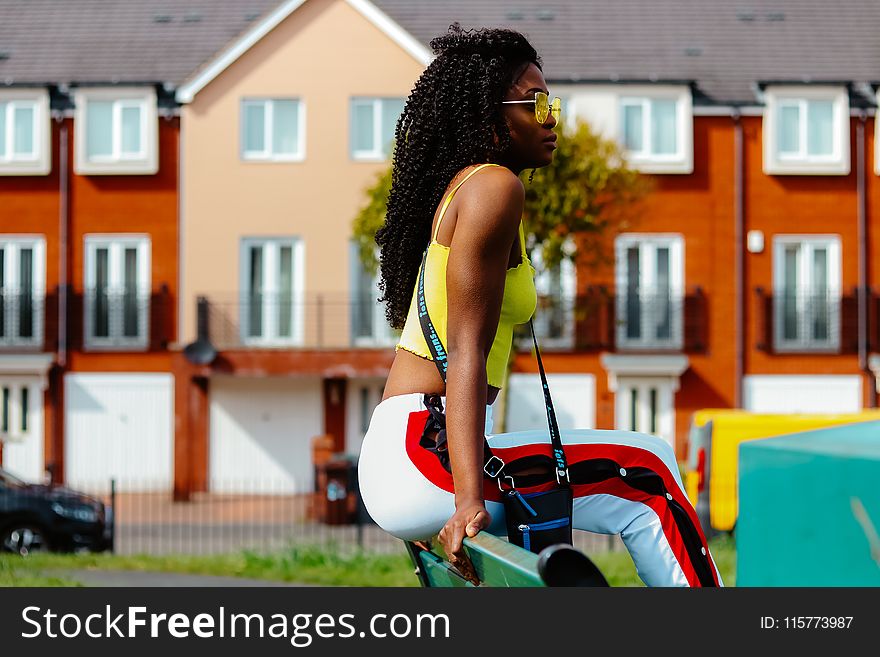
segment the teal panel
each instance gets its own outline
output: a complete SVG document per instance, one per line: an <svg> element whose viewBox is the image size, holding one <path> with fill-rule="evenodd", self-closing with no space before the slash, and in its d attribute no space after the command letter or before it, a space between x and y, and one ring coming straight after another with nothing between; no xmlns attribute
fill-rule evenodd
<svg viewBox="0 0 880 657"><path fill-rule="evenodd" d="M744 443L739 448L739 515L736 528L738 586L880 586L880 422L866 422Z"/></svg>

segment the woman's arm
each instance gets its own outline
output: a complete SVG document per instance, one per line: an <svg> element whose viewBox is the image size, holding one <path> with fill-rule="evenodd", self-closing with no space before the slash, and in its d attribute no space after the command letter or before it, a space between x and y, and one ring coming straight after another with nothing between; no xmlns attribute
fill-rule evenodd
<svg viewBox="0 0 880 657"><path fill-rule="evenodd" d="M456 512L441 531L440 537L449 558L470 576L474 571L461 550L464 535L473 536L490 523L483 499L483 452L487 382L486 363L498 325L509 258L523 210L524 188L518 177L508 169L492 167L470 179L473 184L464 186L457 197L457 216L447 264L447 340L448 362L446 390L446 431L454 483Z"/></svg>

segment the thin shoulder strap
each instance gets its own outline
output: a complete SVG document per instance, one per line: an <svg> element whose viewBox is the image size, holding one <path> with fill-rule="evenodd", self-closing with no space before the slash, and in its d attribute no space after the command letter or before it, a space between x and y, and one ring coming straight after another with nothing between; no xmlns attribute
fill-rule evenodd
<svg viewBox="0 0 880 657"><path fill-rule="evenodd" d="M525 243L524 231L522 219L519 224L519 232L521 247L522 256L523 260L527 259L527 255Z"/></svg>
<svg viewBox="0 0 880 657"><path fill-rule="evenodd" d="M482 169L491 166L500 166L493 163L486 163L478 166L471 170L450 192L447 196L442 205L435 229L432 237L432 241L435 241L445 212L450 203L452 198L456 192L469 178Z"/></svg>

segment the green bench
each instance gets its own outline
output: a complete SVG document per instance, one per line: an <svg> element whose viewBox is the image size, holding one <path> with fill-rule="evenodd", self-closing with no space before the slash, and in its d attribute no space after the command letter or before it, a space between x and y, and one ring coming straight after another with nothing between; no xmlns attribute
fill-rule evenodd
<svg viewBox="0 0 880 657"><path fill-rule="evenodd" d="M500 587L589 586L608 586L606 579L591 560L580 551L567 544L550 546L537 555L486 532L481 532L475 538L464 538L464 548L483 586ZM405 542L407 550L413 562L415 573L423 587L473 587L445 558L430 549L426 550L412 542Z"/></svg>

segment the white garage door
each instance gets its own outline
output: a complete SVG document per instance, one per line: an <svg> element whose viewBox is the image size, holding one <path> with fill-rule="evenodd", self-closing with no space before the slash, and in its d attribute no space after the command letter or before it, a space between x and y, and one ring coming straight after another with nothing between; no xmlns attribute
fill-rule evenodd
<svg viewBox="0 0 880 657"><path fill-rule="evenodd" d="M209 488L215 492L286 494L311 491L313 486L312 439L323 431L323 399L321 381L317 379L289 379L273 378L255 379L223 377L211 379L210 387Z"/></svg>
<svg viewBox="0 0 880 657"><path fill-rule="evenodd" d="M78 373L65 375L65 465L67 481L71 487L99 491L108 490L110 478L116 478L118 491L171 490L173 474L173 376L167 373L107 374Z"/></svg>
<svg viewBox="0 0 880 657"><path fill-rule="evenodd" d="M548 374L547 379L558 423L559 429L578 428L594 428L596 395L595 390L595 377L591 374ZM515 431L542 428L547 428L548 424L540 375L532 374L512 373L509 378L506 405L506 431Z"/></svg>
<svg viewBox="0 0 880 657"><path fill-rule="evenodd" d="M768 375L764 376L745 376L745 410L764 413L851 413L860 411L862 407L861 377L855 376L829 375L825 376L797 375Z"/></svg>

